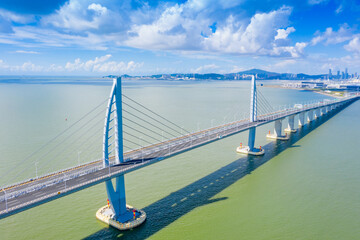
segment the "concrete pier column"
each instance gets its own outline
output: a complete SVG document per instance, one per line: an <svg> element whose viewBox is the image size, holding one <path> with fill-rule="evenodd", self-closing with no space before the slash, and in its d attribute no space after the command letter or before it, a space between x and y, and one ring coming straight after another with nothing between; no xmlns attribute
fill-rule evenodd
<svg viewBox="0 0 360 240"><path fill-rule="evenodd" d="M274 131L274 135L277 136L281 136L282 130L282 120L280 119L281 120L276 120L275 122Z"/></svg>
<svg viewBox="0 0 360 240"><path fill-rule="evenodd" d="M126 205L125 186L124 179L124 175L119 175L121 176L116 177L116 191L114 188L111 180L105 181L107 193L111 208L116 217L116 220L123 223L133 218L133 213L129 211L127 211Z"/></svg>
<svg viewBox="0 0 360 240"><path fill-rule="evenodd" d="M249 129L249 136L248 141L249 151L254 151L255 137L256 133L256 129L257 128L253 127Z"/></svg>
<svg viewBox="0 0 360 240"><path fill-rule="evenodd" d="M299 127L303 127L305 124L305 112L301 112L301 114L300 112L298 116L299 118L299 125L298 123Z"/></svg>
<svg viewBox="0 0 360 240"><path fill-rule="evenodd" d="M294 121L295 123L294 119L295 117L296 116L292 115L288 117L288 127L285 129L283 130L286 132L296 132L296 130L294 126Z"/></svg>
<svg viewBox="0 0 360 240"><path fill-rule="evenodd" d="M325 115L327 113L326 108L327 107L323 107L322 109L321 107L321 115Z"/></svg>
<svg viewBox="0 0 360 240"><path fill-rule="evenodd" d="M320 111L320 109L319 108L315 109L314 113L315 111L315 117L314 115L315 119L316 119L320 117L321 116Z"/></svg>
<svg viewBox="0 0 360 240"><path fill-rule="evenodd" d="M310 122L314 120L314 110L309 110L307 113L307 122Z"/></svg>
<svg viewBox="0 0 360 240"><path fill-rule="evenodd" d="M267 138L273 139L284 140L288 140L289 138L287 134L283 135L282 134L282 119L280 119L275 121L274 132L272 135L269 130L269 134L267 134Z"/></svg>

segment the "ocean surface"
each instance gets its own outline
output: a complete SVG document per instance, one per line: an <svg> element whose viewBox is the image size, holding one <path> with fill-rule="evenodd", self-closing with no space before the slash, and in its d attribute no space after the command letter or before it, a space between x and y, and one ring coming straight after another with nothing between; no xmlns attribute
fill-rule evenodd
<svg viewBox="0 0 360 240"><path fill-rule="evenodd" d="M121 232L107 226L94 218L96 211L106 204L105 184L100 184L65 197L0 220L0 239L210 239L360 239L360 163L359 159L360 129L360 102L356 102L330 118L323 117L301 129L286 142L269 141L264 137L268 131L273 129L273 123L257 128L256 145L261 145L266 151L265 157L245 157L234 152L240 142L247 144L247 131L173 157L126 175L126 195L128 204L144 209L148 216L146 223L131 231ZM73 144L52 156L44 156L37 159L25 160L29 155L108 98L111 88L111 81L99 78L77 77L0 77L0 186L25 179L64 167L73 166L101 157L102 130L103 118L93 129L92 138L85 139L91 150L81 143ZM245 117L249 109L250 81L132 81L126 80L123 84L123 93L190 131L207 128ZM260 91L272 106L291 105L300 102L329 98L312 92L267 87L273 81L263 81L264 86L259 86Z"/></svg>

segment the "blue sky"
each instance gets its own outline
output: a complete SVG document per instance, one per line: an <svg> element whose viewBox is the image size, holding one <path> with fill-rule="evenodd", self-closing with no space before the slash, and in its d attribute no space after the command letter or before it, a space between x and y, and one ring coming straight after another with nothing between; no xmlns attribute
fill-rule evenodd
<svg viewBox="0 0 360 240"><path fill-rule="evenodd" d="M305 0L301 1L263 0L191 0L185 1L91 0L46 1L40 0L1 0L0 5L0 75L88 75L101 76L109 74L119 74L142 75L162 73L209 72L223 73L236 72L252 68L259 68L272 71L315 74L320 73L327 73L329 68L334 71L347 69L351 72L360 72L360 33L358 24L360 20L360 0Z"/></svg>

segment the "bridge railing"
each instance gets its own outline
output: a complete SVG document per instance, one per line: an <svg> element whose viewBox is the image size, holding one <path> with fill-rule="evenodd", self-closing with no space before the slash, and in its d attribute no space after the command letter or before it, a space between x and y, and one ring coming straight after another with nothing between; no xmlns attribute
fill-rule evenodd
<svg viewBox="0 0 360 240"><path fill-rule="evenodd" d="M154 159L160 159L172 155L177 152L183 151L194 147L193 142L198 141L196 145L200 145L206 142L237 132L242 129L248 128L250 126L256 126L258 123L250 123L248 118L209 128L198 132L192 133L176 138L165 141L156 146L151 145L135 150L126 160L140 159L155 153L164 152L166 154L155 156ZM47 181L43 181L18 191L8 191L2 196L0 196L0 202L5 201L5 198L8 199L60 183L64 182L64 189L66 189L66 181L88 174L104 169L101 163L92 167L86 167L84 170L66 174L65 171L56 172L50 175L56 176L55 178L51 178ZM309 110L332 105L339 102L345 102L353 98L351 96L347 98L319 102L308 104L304 104L302 108L285 108L273 113L268 114L264 116L259 116L259 120L274 120L289 115ZM189 144L180 149L175 148L181 144ZM109 175L114 174L109 167ZM226 133L228 129L232 129L231 131ZM142 164L147 164L147 162L143 162ZM202 141L198 142L200 138ZM130 154L128 152L124 154ZM122 171L128 171L128 169Z"/></svg>

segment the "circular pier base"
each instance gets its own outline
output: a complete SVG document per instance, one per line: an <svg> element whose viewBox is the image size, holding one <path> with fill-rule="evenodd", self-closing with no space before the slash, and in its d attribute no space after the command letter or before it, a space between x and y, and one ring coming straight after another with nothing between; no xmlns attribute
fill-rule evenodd
<svg viewBox="0 0 360 240"><path fill-rule="evenodd" d="M283 140L284 141L289 140L289 136L285 135L286 136L281 136L273 134L268 134L265 136L269 139L279 140Z"/></svg>
<svg viewBox="0 0 360 240"><path fill-rule="evenodd" d="M237 150L237 153L245 154L249 155L258 156L264 155L265 151L266 150L262 149L254 148L253 151L250 151L250 148L247 146L243 146L245 147L237 147L236 152Z"/></svg>
<svg viewBox="0 0 360 240"><path fill-rule="evenodd" d="M128 230L136 227L142 224L146 219L146 214L143 210L139 209L137 209L129 205L126 205L128 211L131 212L135 212L136 217L127 221L123 223L118 221L114 218L114 214L111 208L107 205L98 210L96 213L96 218L101 221L109 225L120 230Z"/></svg>
<svg viewBox="0 0 360 240"><path fill-rule="evenodd" d="M286 128L285 130L284 128L284 132L290 133L294 133L298 131L295 129Z"/></svg>

